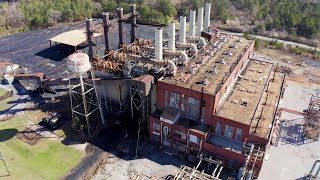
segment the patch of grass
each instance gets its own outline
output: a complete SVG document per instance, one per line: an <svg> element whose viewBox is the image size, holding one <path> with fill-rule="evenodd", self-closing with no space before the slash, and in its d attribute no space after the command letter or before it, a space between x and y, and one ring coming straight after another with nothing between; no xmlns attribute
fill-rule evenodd
<svg viewBox="0 0 320 180"><path fill-rule="evenodd" d="M0 88L0 96L1 96L8 92L8 91L2 88Z"/></svg>
<svg viewBox="0 0 320 180"><path fill-rule="evenodd" d="M14 118L8 121L0 122L0 136L7 136L12 137L0 143L0 150L2 154L5 159L6 164L10 172L10 176L2 179L58 179L64 176L68 171L70 169L80 162L80 161L84 155L84 153L73 148L62 144L61 142L50 139L41 139L41 141L35 145L32 146L16 138L16 136L11 136L7 135L5 130L12 129L16 129L19 131L23 130L26 126L25 125L25 121L20 117L17 114Z"/></svg>
<svg viewBox="0 0 320 180"><path fill-rule="evenodd" d="M14 104L10 104L9 102L14 100L17 99L13 96L11 97L10 97L6 99L1 101L0 104L0 110L4 110L8 108Z"/></svg>

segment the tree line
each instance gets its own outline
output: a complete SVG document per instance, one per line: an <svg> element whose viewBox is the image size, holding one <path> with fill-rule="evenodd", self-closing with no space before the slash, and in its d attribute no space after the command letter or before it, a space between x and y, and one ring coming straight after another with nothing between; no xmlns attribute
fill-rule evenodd
<svg viewBox="0 0 320 180"><path fill-rule="evenodd" d="M195 10L206 2L212 2L212 19L224 22L229 19L233 19L230 9L231 6L252 16L260 22L253 30L255 33L261 30L270 31L275 30L286 31L295 36L300 36L308 38L315 38L319 37L320 31L320 3L298 0L205 0L188 0L176 7L170 0L156 0L152 1L140 0L19 0L12 1L0 2L0 32L12 29L33 29L43 27L53 26L60 23L80 21L88 17L101 15L102 12L115 12L117 7L122 7L125 13L129 13L130 3L137 3L137 9L140 13L140 17L138 21L141 23L167 25L170 20L179 15L188 15L191 8Z"/></svg>

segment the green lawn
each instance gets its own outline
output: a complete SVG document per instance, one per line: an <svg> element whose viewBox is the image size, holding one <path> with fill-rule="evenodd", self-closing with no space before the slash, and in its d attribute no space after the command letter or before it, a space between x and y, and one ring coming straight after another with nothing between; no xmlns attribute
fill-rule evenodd
<svg viewBox="0 0 320 180"><path fill-rule="evenodd" d="M35 145L32 146L16 138L15 133L25 128L25 123L20 117L16 116L14 118L8 121L4 122L0 122L0 151L2 155L5 159L6 164L10 172L10 177L5 177L2 179L58 179L62 177L84 157L84 153L73 148L68 146L64 145L58 141L47 139L41 139L41 141ZM3 172L3 169L0 169L0 172ZM0 168L4 168L1 166L0 164Z"/></svg>

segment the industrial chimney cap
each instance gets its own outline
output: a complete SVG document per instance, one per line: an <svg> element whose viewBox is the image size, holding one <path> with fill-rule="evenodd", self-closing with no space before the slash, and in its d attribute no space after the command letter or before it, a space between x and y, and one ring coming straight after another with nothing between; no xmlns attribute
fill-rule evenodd
<svg viewBox="0 0 320 180"><path fill-rule="evenodd" d="M91 69L91 65L89 60L89 56L82 52L78 51L68 56L67 61L67 66L69 71L75 73L84 73L90 70Z"/></svg>

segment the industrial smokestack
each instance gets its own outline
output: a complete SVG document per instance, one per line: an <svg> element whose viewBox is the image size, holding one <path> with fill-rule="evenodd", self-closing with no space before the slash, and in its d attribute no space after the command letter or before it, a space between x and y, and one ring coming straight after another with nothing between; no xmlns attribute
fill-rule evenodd
<svg viewBox="0 0 320 180"><path fill-rule="evenodd" d="M119 48L122 48L124 44L124 25L123 21L124 23L123 14L123 8L117 8L117 15L119 19L118 19L119 35Z"/></svg>
<svg viewBox="0 0 320 180"><path fill-rule="evenodd" d="M186 17L182 16L180 16L180 23L179 38L179 42L181 43L185 43L186 41Z"/></svg>
<svg viewBox="0 0 320 180"><path fill-rule="evenodd" d="M94 47L95 45L93 41L93 27L92 18L88 18L87 20L86 18L86 28L87 40L89 48L88 54L90 59L96 58L94 57L96 56L94 52L95 52L95 47Z"/></svg>
<svg viewBox="0 0 320 180"><path fill-rule="evenodd" d="M158 60L162 60L163 58L163 48L162 33L162 28L156 28L155 33L155 59Z"/></svg>
<svg viewBox="0 0 320 180"><path fill-rule="evenodd" d="M103 19L104 32L105 44L105 52L106 50L105 54L107 54L111 51L111 47L110 32L110 24L109 13L102 13Z"/></svg>
<svg viewBox="0 0 320 180"><path fill-rule="evenodd" d="M211 7L211 3L206 3L205 6L205 12L204 27L204 31L209 32L210 21Z"/></svg>
<svg viewBox="0 0 320 180"><path fill-rule="evenodd" d="M175 24L176 23L172 22L169 24L168 39L168 47L170 51L174 51L175 49Z"/></svg>
<svg viewBox="0 0 320 180"><path fill-rule="evenodd" d="M200 38L201 34L201 33L203 29L203 13L204 9L203 7L199 7L198 9L198 13L197 26L197 36L199 36Z"/></svg>
<svg viewBox="0 0 320 180"><path fill-rule="evenodd" d="M189 35L190 37L194 37L195 35L195 23L196 15L196 11L192 10L190 10L190 16L189 31Z"/></svg>
<svg viewBox="0 0 320 180"><path fill-rule="evenodd" d="M134 4L130 4L131 18L131 43L135 43L134 42L136 38L136 29L137 25L136 24L137 18L136 5Z"/></svg>

